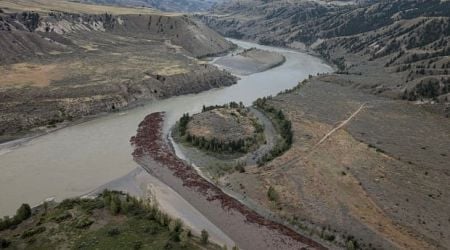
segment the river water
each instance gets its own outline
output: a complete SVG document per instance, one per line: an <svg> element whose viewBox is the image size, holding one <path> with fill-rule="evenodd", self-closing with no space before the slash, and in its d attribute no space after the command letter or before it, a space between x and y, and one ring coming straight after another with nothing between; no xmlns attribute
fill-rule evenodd
<svg viewBox="0 0 450 250"><path fill-rule="evenodd" d="M79 196L88 193L104 184L128 174L136 169L137 165L133 160L131 155L132 149L129 142L130 137L134 135L139 124L147 114L158 111L167 111L167 129L177 120L180 115L187 112L192 113L199 112L203 105L213 105L227 103L231 101L242 102L247 105L252 103L257 98L270 95L274 95L283 90L294 87L298 82L306 78L311 74L330 72L332 68L319 59L307 54L273 47L263 46L247 42L231 40L242 47L246 48L255 47L281 53L286 57L286 62L282 65L264 72L242 77L238 84L225 88L215 89L197 94L187 95L151 102L143 106L124 112L111 114L62 129L46 135L22 142L13 147L0 144L0 216L13 214L22 202L37 205L47 198L55 198L59 200L69 197Z"/></svg>

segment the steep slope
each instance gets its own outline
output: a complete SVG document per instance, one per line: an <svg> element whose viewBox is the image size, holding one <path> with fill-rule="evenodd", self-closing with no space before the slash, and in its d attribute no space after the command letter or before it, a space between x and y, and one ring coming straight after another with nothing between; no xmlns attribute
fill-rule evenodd
<svg viewBox="0 0 450 250"><path fill-rule="evenodd" d="M292 123L293 145L285 154L262 166L247 166L245 173L234 173L221 178L223 186L276 213L298 229L317 235L340 247L350 249L447 249L450 244L448 213L449 168L450 128L449 60L450 44L450 1L392 0L341 6L324 4L317 1L237 1L223 5L210 15L197 15L211 27L224 35L275 45L305 50L321 56L336 66L336 73L311 77L292 90L265 100L269 108L282 111ZM269 187L278 194L279 199L274 201L268 197Z"/></svg>
<svg viewBox="0 0 450 250"><path fill-rule="evenodd" d="M37 12L26 10L38 8L32 4L23 6L21 2L1 1L0 6L0 46L0 72L4 76L0 83L0 135L5 141L11 135L22 133L39 126L53 126L57 123L103 112L132 106L142 101L201 91L215 87L226 86L235 83L236 79L229 74L196 58L223 53L232 48L232 44L202 24L183 15L167 14L153 11L141 13L141 9L130 9L114 7L113 12L130 14L96 14L98 6L77 4L74 8L69 2L66 12L43 9ZM64 2L56 1L56 8L63 6ZM70 12L72 7L75 11L83 9L82 13Z"/></svg>
<svg viewBox="0 0 450 250"><path fill-rule="evenodd" d="M261 43L304 49L309 46L337 65L342 73L361 74L370 74L370 72L381 72L387 77L379 80L369 79L362 84L373 93L396 98L401 98L414 101L434 99L433 101L447 102L449 90L449 60L450 46L449 42L450 2L435 0L430 1L410 0L408 1L384 1L368 4L343 6L327 5L309 1L301 1L293 3L282 1L267 3L259 1L246 1L223 5L212 15L198 16L214 29L226 36L255 40ZM368 66L361 66L362 62Z"/></svg>
<svg viewBox="0 0 450 250"><path fill-rule="evenodd" d="M213 5L217 3L222 2L222 0L84 0L84 2L88 2L92 3L113 5L126 6L143 6L152 7L164 11L188 12L209 10Z"/></svg>

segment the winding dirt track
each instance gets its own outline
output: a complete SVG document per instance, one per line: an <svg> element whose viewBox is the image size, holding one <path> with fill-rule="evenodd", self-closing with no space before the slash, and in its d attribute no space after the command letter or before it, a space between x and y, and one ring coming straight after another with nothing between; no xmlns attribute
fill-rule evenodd
<svg viewBox="0 0 450 250"><path fill-rule="evenodd" d="M298 233L287 227L269 220L251 210L235 199L229 196L217 187L203 178L189 165L177 158L171 147L163 137L162 128L164 120L164 113L158 112L148 115L140 124L136 136L132 137L130 141L135 148L133 154L135 161L150 173L172 188L230 237L240 248L249 250L256 249L327 249L319 243Z"/></svg>

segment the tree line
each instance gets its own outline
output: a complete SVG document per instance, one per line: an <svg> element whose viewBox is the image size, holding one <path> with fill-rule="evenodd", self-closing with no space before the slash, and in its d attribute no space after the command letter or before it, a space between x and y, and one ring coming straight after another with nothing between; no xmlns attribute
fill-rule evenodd
<svg viewBox="0 0 450 250"><path fill-rule="evenodd" d="M178 125L178 131L180 136L186 141L196 147L206 150L218 153L225 152L233 152L246 153L250 150L251 146L257 143L257 134L262 133L264 128L258 123L254 122L255 129L255 133L252 137L244 139L240 139L227 142L222 141L216 138L208 139L201 137L193 135L187 132L187 126L189 122L192 118L189 113L185 113L179 120ZM224 108L241 109L245 108L244 104L241 102L238 103L233 101L227 104L221 105L205 106L204 104L202 108L202 113L205 112L220 108Z"/></svg>
<svg viewBox="0 0 450 250"><path fill-rule="evenodd" d="M223 152L234 152L247 153L252 145L256 144L256 136L244 139L240 139L227 142L222 141L217 139L218 138L207 139L203 137L199 137L186 133L185 138L186 141L199 148L218 153Z"/></svg>
<svg viewBox="0 0 450 250"><path fill-rule="evenodd" d="M265 98L259 98L253 103L257 108L267 114L270 118L279 132L281 137L281 138L270 152L266 154L258 160L258 165L262 165L267 162L268 162L281 155L285 152L291 147L293 140L292 124L286 117L282 111L275 108L267 103L268 98L264 97Z"/></svg>
<svg viewBox="0 0 450 250"><path fill-rule="evenodd" d="M22 204L17 210L16 215L11 218L8 216L6 216L2 219L0 219L0 231L11 228L18 225L23 221L27 219L32 215L32 211L30 206L27 204Z"/></svg>

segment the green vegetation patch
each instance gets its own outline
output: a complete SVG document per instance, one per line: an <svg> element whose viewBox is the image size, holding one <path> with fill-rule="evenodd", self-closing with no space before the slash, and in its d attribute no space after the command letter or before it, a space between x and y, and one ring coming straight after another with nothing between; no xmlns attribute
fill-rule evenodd
<svg viewBox="0 0 450 250"><path fill-rule="evenodd" d="M171 218L154 204L149 201L143 201L122 193L105 190L99 197L91 199L67 199L58 204L51 204L47 203L35 209L32 214L28 205L22 205L15 216L15 220L22 219L21 222L0 230L0 248L55 249L189 249L220 249L220 247L205 241L203 233L201 238L193 236L189 229L185 228L181 220Z"/></svg>
<svg viewBox="0 0 450 250"><path fill-rule="evenodd" d="M267 103L268 98L264 97L265 98L259 98L254 102L254 106L258 109L266 114L270 118L281 137L277 142L273 149L268 153L262 157L258 161L258 165L262 165L267 162L268 162L281 155L285 152L291 147L293 139L293 133L291 129L291 122L287 119L282 111L275 108Z"/></svg>
<svg viewBox="0 0 450 250"><path fill-rule="evenodd" d="M184 114L177 124L175 131L183 141L200 149L216 153L247 153L257 148L264 140L263 127L242 103L231 102L227 105L203 107L202 112L191 117L189 114Z"/></svg>

